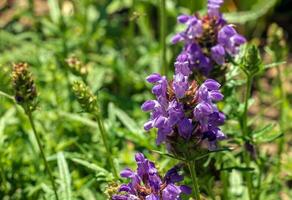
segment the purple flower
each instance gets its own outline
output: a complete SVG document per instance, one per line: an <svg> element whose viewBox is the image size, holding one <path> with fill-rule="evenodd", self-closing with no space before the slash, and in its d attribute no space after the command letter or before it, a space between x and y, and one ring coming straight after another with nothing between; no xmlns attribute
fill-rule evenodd
<svg viewBox="0 0 292 200"><path fill-rule="evenodd" d="M181 73L187 76L192 73L183 73L188 65L189 70L199 70L203 75L208 76L208 75L215 65L224 65L227 56L234 56L238 54L239 48L246 40L243 36L239 35L234 28L225 21L219 11L220 7L224 1L222 0L208 0L208 11L207 15L202 17L186 15L182 15L178 16L177 21L186 26L185 30L175 35L172 39L173 44L180 42L184 42L184 47L181 54L179 55L175 64L176 74Z"/></svg>
<svg viewBox="0 0 292 200"><path fill-rule="evenodd" d="M176 166L168 171L163 179L161 179L155 166L154 163L145 158L145 157L142 153L138 153L135 155L135 159L138 166L136 172L129 169L126 169L121 172L121 177L131 179L131 182L127 184L122 184L119 189L119 194L112 195L112 200L138 200L142 199L149 200L161 200L160 196L164 200L180 200L180 194L183 193L190 194L190 188L186 186L177 186L175 183L183 180L183 176L179 175L178 172L179 168Z"/></svg>
<svg viewBox="0 0 292 200"><path fill-rule="evenodd" d="M218 33L218 42L225 50L229 55L235 55L237 54L239 50L239 46L246 42L245 38L237 33L234 28L230 25L225 25Z"/></svg>
<svg viewBox="0 0 292 200"><path fill-rule="evenodd" d="M224 63L225 59L225 50L223 46L219 44L211 48L211 54L212 58L217 64L222 65Z"/></svg>
<svg viewBox="0 0 292 200"><path fill-rule="evenodd" d="M224 114L220 112L214 102L219 101L223 99L223 95L220 93L219 89L220 85L215 81L210 79L208 79L201 85L197 92L198 99L198 103L194 110L194 117L199 121L200 125L201 131L203 134L203 138L207 138L211 142L218 140L224 139L225 137L224 135L218 127L218 126L223 124L225 119L225 118ZM209 148L213 149L213 142L209 147Z"/></svg>
<svg viewBox="0 0 292 200"><path fill-rule="evenodd" d="M208 0L208 15L211 16L219 16L219 7L220 9L221 3L222 5L224 1L222 0Z"/></svg>
<svg viewBox="0 0 292 200"><path fill-rule="evenodd" d="M183 98L185 94L185 93L189 87L188 82L188 76L184 76L183 74L179 73L174 76L173 86L174 92L175 93L177 98Z"/></svg>

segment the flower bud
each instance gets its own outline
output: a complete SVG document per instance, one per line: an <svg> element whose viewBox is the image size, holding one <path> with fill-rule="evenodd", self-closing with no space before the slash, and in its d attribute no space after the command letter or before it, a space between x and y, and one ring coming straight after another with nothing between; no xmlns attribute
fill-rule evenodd
<svg viewBox="0 0 292 200"><path fill-rule="evenodd" d="M242 57L240 62L240 66L245 73L250 76L253 76L260 72L262 67L262 60L259 51L257 47L253 45L249 46L248 45L245 49L243 57Z"/></svg>
<svg viewBox="0 0 292 200"><path fill-rule="evenodd" d="M108 198L108 199L112 199L112 196L118 193L119 189L121 185L119 185L119 184L115 182L111 182L111 184L110 182L106 188L105 193Z"/></svg>
<svg viewBox="0 0 292 200"><path fill-rule="evenodd" d="M35 110L37 103L36 104L37 93L34 81L30 72L28 69L28 64L26 63L19 63L13 65L12 80L15 93L15 99L18 104L22 105L25 110L26 111L30 110L31 111Z"/></svg>
<svg viewBox="0 0 292 200"><path fill-rule="evenodd" d="M96 107L97 100L96 98L89 89L83 82L79 81L75 81L73 84L73 91L79 103L83 110L90 113L96 111L97 109L97 105Z"/></svg>

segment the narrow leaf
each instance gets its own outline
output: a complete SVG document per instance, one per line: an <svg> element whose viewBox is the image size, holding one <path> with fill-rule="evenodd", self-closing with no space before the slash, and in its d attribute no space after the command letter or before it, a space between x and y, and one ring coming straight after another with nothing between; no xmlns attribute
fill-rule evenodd
<svg viewBox="0 0 292 200"><path fill-rule="evenodd" d="M105 169L93 163L88 162L88 161L77 158L70 158L72 161L90 169L96 172L101 172L107 174L109 174L109 172Z"/></svg>
<svg viewBox="0 0 292 200"><path fill-rule="evenodd" d="M66 200L70 200L72 199L71 184L71 178L67 163L65 158L63 152L59 152L57 156L58 165L60 178L62 194L62 199Z"/></svg>

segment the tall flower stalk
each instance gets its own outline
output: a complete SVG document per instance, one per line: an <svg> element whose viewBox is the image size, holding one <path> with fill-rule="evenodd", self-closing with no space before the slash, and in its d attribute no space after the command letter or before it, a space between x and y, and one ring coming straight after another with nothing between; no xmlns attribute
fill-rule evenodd
<svg viewBox="0 0 292 200"><path fill-rule="evenodd" d="M193 185L193 190L194 196L196 200L200 200L201 199L200 197L200 193L198 181L196 170L196 165L195 161L188 161L187 164L188 168L190 172Z"/></svg>
<svg viewBox="0 0 292 200"><path fill-rule="evenodd" d="M73 83L73 90L76 97L80 105L84 111L89 113L93 115L95 118L97 122L102 141L107 155L108 161L110 164L113 174L116 178L118 178L118 174L116 169L112 155L111 149L108 142L109 141L107 135L101 115L97 106L97 100L96 98L89 89L83 82L77 81Z"/></svg>
<svg viewBox="0 0 292 200"><path fill-rule="evenodd" d="M42 146L40 137L35 127L34 121L32 113L36 108L37 104L36 97L37 99L37 93L35 84L31 74L28 68L28 64L24 63L18 63L13 66L13 71L12 75L13 85L15 93L15 102L22 106L28 118L38 145L41 155L45 165L45 167L49 176L54 193L56 200L59 200L56 185L50 168L44 152L43 146Z"/></svg>

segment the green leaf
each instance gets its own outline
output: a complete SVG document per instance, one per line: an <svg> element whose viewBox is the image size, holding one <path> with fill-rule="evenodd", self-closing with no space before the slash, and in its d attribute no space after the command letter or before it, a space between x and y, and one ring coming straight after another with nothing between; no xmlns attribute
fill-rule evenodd
<svg viewBox="0 0 292 200"><path fill-rule="evenodd" d="M137 124L127 113L113 105L112 110L115 114L117 118L121 121L123 125L136 135L141 138L141 137L144 138L144 134L143 136L142 131Z"/></svg>
<svg viewBox="0 0 292 200"><path fill-rule="evenodd" d="M229 172L233 170L242 171L240 172L252 171L255 169L250 167L246 167L232 166L234 167L229 167L220 169L220 171L229 171Z"/></svg>
<svg viewBox="0 0 292 200"><path fill-rule="evenodd" d="M94 171L97 173L100 172L107 174L109 174L109 172L105 169L97 165L98 164L91 163L85 160L77 158L68 158L71 160L76 163L77 163Z"/></svg>
<svg viewBox="0 0 292 200"><path fill-rule="evenodd" d="M275 126L275 124L271 124L267 125L264 127L258 130L256 130L252 133L252 137L255 139L262 138L260 137L265 137L265 135L263 135L268 133L266 132L270 132Z"/></svg>
<svg viewBox="0 0 292 200"><path fill-rule="evenodd" d="M159 151L155 150L151 150L152 152L157 153L163 156L165 156L178 160L185 162L186 162L186 160L179 158L171 154L166 153Z"/></svg>
<svg viewBox="0 0 292 200"><path fill-rule="evenodd" d="M235 12L231 13L225 13L224 16L227 21L231 23L238 23L243 24L249 21L251 21L256 20L264 15L272 8L276 5L277 1L278 0L273 0L265 1L267 0L262 0L260 1L254 5L252 9L248 11Z"/></svg>
<svg viewBox="0 0 292 200"><path fill-rule="evenodd" d="M227 146L226 148L222 148L211 151L208 152L202 155L195 158L192 158L192 160L196 161L206 157L211 154L214 153L222 152L227 151L232 151L232 149L228 148Z"/></svg>
<svg viewBox="0 0 292 200"><path fill-rule="evenodd" d="M63 152L59 152L57 156L58 165L60 178L61 186L62 194L61 192L62 198L62 199L66 200L70 200L72 199L71 184L71 178L68 166L65 158Z"/></svg>
<svg viewBox="0 0 292 200"><path fill-rule="evenodd" d="M266 143L271 142L283 136L283 133L279 133L275 132L272 131L275 126L275 124L270 124L268 125L267 125L261 129L257 130L252 133L252 136L255 142L258 143Z"/></svg>
<svg viewBox="0 0 292 200"><path fill-rule="evenodd" d="M97 123L94 121L83 116L81 116L78 114L71 113L67 112L59 111L58 114L63 117L64 117L73 121L80 122L80 123L94 128L98 128Z"/></svg>
<svg viewBox="0 0 292 200"><path fill-rule="evenodd" d="M267 69L279 66L280 65L288 63L286 61L282 61L280 62L275 62L270 64L264 65L264 69Z"/></svg>
<svg viewBox="0 0 292 200"><path fill-rule="evenodd" d="M260 143L267 143L272 142L277 139L281 137L283 137L284 134L282 133L275 133L273 134L267 135L264 137L258 139L257 142Z"/></svg>

